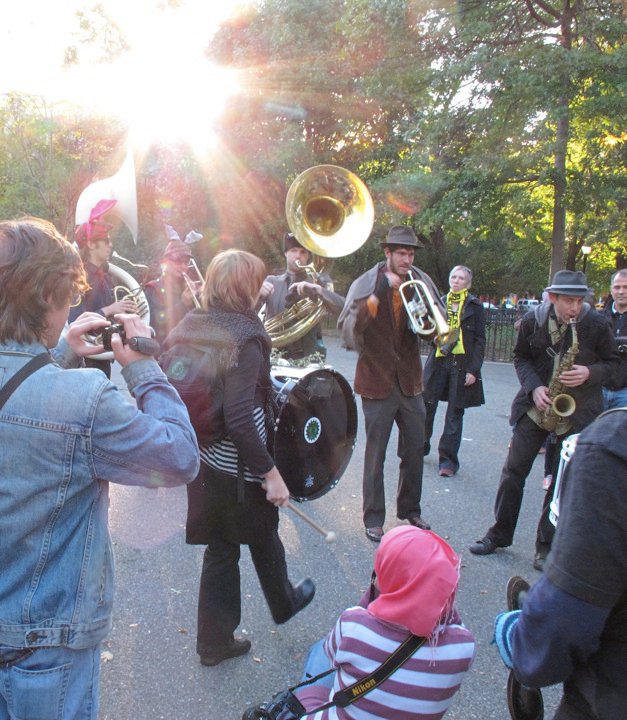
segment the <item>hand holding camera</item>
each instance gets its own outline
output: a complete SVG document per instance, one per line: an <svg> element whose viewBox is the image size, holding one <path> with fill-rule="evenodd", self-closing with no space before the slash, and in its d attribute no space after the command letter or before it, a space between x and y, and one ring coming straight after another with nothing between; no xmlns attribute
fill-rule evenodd
<svg viewBox="0 0 627 720"><path fill-rule="evenodd" d="M81 336L85 344L93 349L89 352L79 352L84 356L113 351L114 357L123 367L131 362L141 359L147 355L157 357L160 352L160 345L154 338L154 330L143 322L137 314L118 314L114 316L116 322L112 323L108 320L92 313L88 314L98 319L98 323L91 322L90 327L91 331L84 329ZM80 316L76 322L80 321L84 316Z"/></svg>

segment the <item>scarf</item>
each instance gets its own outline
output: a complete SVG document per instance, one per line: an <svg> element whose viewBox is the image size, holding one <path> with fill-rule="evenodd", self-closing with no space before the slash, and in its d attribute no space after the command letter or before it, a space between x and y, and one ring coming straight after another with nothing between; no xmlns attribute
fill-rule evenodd
<svg viewBox="0 0 627 720"><path fill-rule="evenodd" d="M450 290L446 297L447 322L451 330L460 329L461 325L461 317L468 294L468 289L457 292ZM436 357L443 357L447 354L464 354L463 335L459 331L458 339L456 343L448 353L443 353L438 346L436 350ZM457 309L453 309L453 305L457 305Z"/></svg>
<svg viewBox="0 0 627 720"><path fill-rule="evenodd" d="M440 624L447 623L453 611L453 604L459 579L459 559L450 546L433 532L406 525L394 528L384 535L375 557L375 570L381 594L369 604L368 609L375 617L407 628L415 635L434 639Z"/></svg>

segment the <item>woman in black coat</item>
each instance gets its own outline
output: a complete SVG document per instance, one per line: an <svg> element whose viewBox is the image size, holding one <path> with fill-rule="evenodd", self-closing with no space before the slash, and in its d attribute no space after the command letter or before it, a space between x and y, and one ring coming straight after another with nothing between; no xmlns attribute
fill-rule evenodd
<svg viewBox="0 0 627 720"><path fill-rule="evenodd" d="M461 443L464 409L485 404L480 372L483 361L486 340L484 308L478 298L468 292L472 281L472 271L464 266L455 266L449 276L450 292L441 299L446 305L448 325L453 329L459 327L460 333L457 343L447 350L434 347L425 365L423 384L423 396L427 412L425 428L425 455L429 454L435 414L440 400L448 402L443 432L438 445L440 476L452 477L459 469L458 451Z"/></svg>
<svg viewBox="0 0 627 720"><path fill-rule="evenodd" d="M179 384L188 379L190 392L184 394L199 441L201 464L199 475L188 488L187 543L206 545L201 574L198 608L197 652L203 665L214 666L227 659L245 654L251 649L250 640L233 635L241 619L241 600L239 567L240 545L248 545L259 581L275 624L285 623L313 599L315 588L309 577L293 586L288 577L284 548L278 533L279 517L278 509L289 502L289 491L267 449L268 437L272 423L272 390L270 370L271 340L254 310L265 275L264 263L252 254L239 250L228 250L215 256L208 268L201 297L202 308L188 313L167 337L161 362L168 377ZM196 412L204 395L209 405L205 412ZM205 385L193 382L195 377L207 379Z"/></svg>

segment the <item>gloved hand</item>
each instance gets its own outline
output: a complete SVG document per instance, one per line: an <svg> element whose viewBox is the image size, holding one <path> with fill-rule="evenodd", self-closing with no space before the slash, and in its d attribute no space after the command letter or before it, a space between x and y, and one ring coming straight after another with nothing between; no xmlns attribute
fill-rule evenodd
<svg viewBox="0 0 627 720"><path fill-rule="evenodd" d="M511 638L513 629L520 618L521 610L506 612L502 612L497 615L495 619L494 633L492 643L497 645L497 648L506 667L511 670L513 668Z"/></svg>

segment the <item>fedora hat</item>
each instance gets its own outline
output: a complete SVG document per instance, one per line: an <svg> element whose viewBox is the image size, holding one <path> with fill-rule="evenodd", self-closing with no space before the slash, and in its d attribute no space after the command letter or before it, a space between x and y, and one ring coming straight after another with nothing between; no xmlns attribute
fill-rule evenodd
<svg viewBox="0 0 627 720"><path fill-rule="evenodd" d="M391 245L408 246L406 247L421 248L425 246L418 241L417 237L412 228L406 225L395 225L390 228L388 232L385 240L380 242L381 247L386 247Z"/></svg>
<svg viewBox="0 0 627 720"><path fill-rule="evenodd" d="M561 270L554 273L552 284L544 289L549 293L581 297L585 297L589 291L585 274L581 271Z"/></svg>

